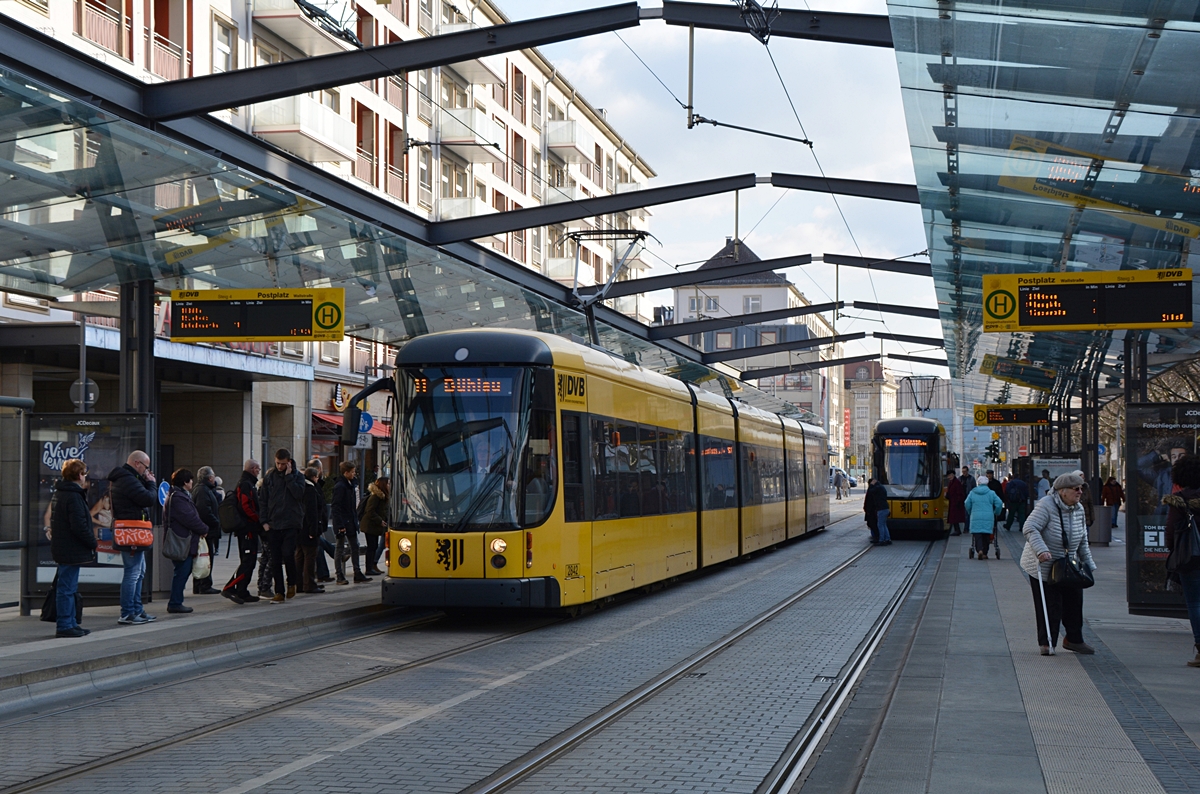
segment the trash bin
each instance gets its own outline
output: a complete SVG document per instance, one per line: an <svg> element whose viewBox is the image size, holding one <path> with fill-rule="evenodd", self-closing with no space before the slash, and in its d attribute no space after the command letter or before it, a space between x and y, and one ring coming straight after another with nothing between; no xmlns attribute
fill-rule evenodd
<svg viewBox="0 0 1200 794"><path fill-rule="evenodd" d="M1088 540L1090 545L1109 546L1112 539L1112 531L1113 511L1117 509L1114 505L1093 505L1093 522L1088 528Z"/></svg>

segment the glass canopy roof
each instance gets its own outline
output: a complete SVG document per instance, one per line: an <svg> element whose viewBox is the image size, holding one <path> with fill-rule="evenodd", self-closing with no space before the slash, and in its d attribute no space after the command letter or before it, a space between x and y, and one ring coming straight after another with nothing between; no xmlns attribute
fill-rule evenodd
<svg viewBox="0 0 1200 794"><path fill-rule="evenodd" d="M1200 235L1200 55L1200 2L1141 0L1018 0L940 3L935 0L890 0L889 7L909 136L958 408L966 416L976 403L1035 403L1077 395L1080 379L1100 374L1100 387L1120 385L1124 332L982 334L981 284L984 274L1189 267L1189 249ZM1148 333L1150 353L1197 353L1200 339L1192 328ZM983 374L989 354L1040 366L1018 384ZM1028 189L1034 182L1053 191Z"/></svg>
<svg viewBox="0 0 1200 794"><path fill-rule="evenodd" d="M17 72L0 69L0 249L0 289L54 298L151 278L160 289L345 287L345 326L354 336L396 345L424 333L477 326L519 328L587 338L587 325L582 313L435 249L328 206L78 100L56 93ZM814 416L725 374L601 322L598 330L604 347L627 360L775 412L815 421Z"/></svg>

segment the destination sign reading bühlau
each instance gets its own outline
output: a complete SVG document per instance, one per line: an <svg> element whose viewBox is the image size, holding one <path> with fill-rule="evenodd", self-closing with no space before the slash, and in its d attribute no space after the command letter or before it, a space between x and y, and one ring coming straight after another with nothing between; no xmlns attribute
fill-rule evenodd
<svg viewBox="0 0 1200 794"><path fill-rule="evenodd" d="M1184 328L1192 326L1192 271L1188 269L1164 269L993 275L984 277L984 332Z"/></svg>
<svg viewBox="0 0 1200 794"><path fill-rule="evenodd" d="M296 290L279 289L263 290L176 290L172 292L170 337L172 341L203 342L340 341L344 336L344 288Z"/></svg>

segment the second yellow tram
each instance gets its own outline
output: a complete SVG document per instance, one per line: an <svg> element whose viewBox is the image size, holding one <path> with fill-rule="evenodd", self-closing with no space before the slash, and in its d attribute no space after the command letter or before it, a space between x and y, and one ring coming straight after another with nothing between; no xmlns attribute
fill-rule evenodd
<svg viewBox="0 0 1200 794"><path fill-rule="evenodd" d="M944 427L937 421L925 418L911 417L881 420L875 425L872 441L872 476L884 485L887 492L889 511L887 524L892 537L943 535L948 531L947 519L948 513L944 473L957 467L957 456L948 451Z"/></svg>

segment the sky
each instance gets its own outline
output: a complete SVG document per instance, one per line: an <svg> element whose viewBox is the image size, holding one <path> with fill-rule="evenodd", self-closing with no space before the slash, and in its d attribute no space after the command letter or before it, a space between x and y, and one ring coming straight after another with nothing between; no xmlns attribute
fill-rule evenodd
<svg viewBox="0 0 1200 794"><path fill-rule="evenodd" d="M709 119L813 140L813 151L801 144L707 125L686 129L686 114L667 89L686 102L688 29L646 19L638 28L541 47L542 51L594 107L603 108L616 131L657 171L652 187L752 172L763 176L773 172L819 175L815 154L828 177L915 183L894 51L888 49L773 38L769 46L799 115L799 124L764 46L748 34L696 30L695 112ZM802 192L761 185L740 195L740 237L761 258L834 253L885 259L912 256L928 247L919 206ZM729 194L652 207L647 259L653 266L648 276L671 272L670 267L706 260L735 232L734 196ZM842 267L837 298L933 308L937 304L931 279ZM941 338L940 324L936 320L890 315L885 318L848 307L838 323L839 331L883 331ZM604 6L605 0L496 0L510 19L519 20ZM783 272L814 303L834 300L835 267L817 263ZM911 373L947 376L946 369L893 360L887 365L898 378ZM887 14L883 0L840 0L837 11ZM888 341L885 351L943 357L940 350ZM845 355L879 352L879 339L845 343ZM806 9L801 0L781 0L780 8ZM651 305L670 304L669 292Z"/></svg>

